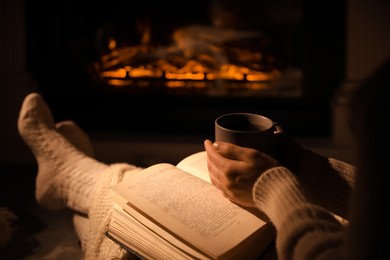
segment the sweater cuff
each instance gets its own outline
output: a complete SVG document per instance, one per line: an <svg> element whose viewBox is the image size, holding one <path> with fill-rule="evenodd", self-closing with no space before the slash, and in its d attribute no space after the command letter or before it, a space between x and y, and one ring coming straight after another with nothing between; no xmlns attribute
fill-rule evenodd
<svg viewBox="0 0 390 260"><path fill-rule="evenodd" d="M253 188L253 198L255 203L259 210L263 212L271 219L275 226L278 226L283 221L283 217L298 206L307 204L307 202L303 195L302 190L297 180L288 168L280 166L272 168L263 173L256 182Z"/></svg>

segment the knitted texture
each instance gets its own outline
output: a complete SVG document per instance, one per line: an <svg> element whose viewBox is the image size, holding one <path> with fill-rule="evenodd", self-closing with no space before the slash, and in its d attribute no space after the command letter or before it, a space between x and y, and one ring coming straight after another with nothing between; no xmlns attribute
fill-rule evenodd
<svg viewBox="0 0 390 260"><path fill-rule="evenodd" d="M88 216L86 216L78 214L74 214L72 219L74 228L77 236L79 239L81 246L81 247L84 252L88 242L89 222L90 222Z"/></svg>
<svg viewBox="0 0 390 260"><path fill-rule="evenodd" d="M95 156L94 155L94 149L91 141L88 136L75 122L70 120L65 120L67 121L62 121L55 124L55 126L56 130L60 133L72 144L82 152L91 157Z"/></svg>
<svg viewBox="0 0 390 260"><path fill-rule="evenodd" d="M296 179L288 169L284 167L275 167L268 170L262 174L255 184L253 190L253 196L256 206L264 212L269 218L273 220L273 224L278 228L282 221L281 217L286 209L284 204L303 205L307 203L303 195L299 185Z"/></svg>
<svg viewBox="0 0 390 260"><path fill-rule="evenodd" d="M127 259L133 257L127 251L107 237L105 236L108 226L112 210L113 201L112 200L114 194L111 188L115 185L124 180L130 175L136 171L139 171L141 168L126 164L113 164L101 175L97 184L96 185L96 191L89 214L89 228L87 236L87 240L85 243L85 259L89 259L93 260L100 259L104 260L109 259Z"/></svg>
<svg viewBox="0 0 390 260"><path fill-rule="evenodd" d="M89 141L82 131L74 123L62 123L55 125L53 117L49 108L41 96L35 92L27 96L24 100L19 114L18 123L18 129L21 136L34 154L38 164L38 174L36 180L36 188L35 193L36 199L40 205L48 209L57 210L65 207L87 214L89 209L90 200L92 199L95 185L98 179L98 173L103 171L108 165L101 163L86 155L88 153L92 153L89 147ZM85 151L81 150L75 145L79 145L82 150L84 146ZM69 135L69 139L64 135Z"/></svg>
<svg viewBox="0 0 390 260"><path fill-rule="evenodd" d="M253 195L256 206L268 216L273 222L278 232L277 236L276 245L279 259L313 259L317 257L331 256L340 252L333 249L341 244L343 227L328 211L321 207L311 204L305 199L302 188L299 184L295 176L285 167L275 167L264 172L254 185Z"/></svg>
<svg viewBox="0 0 390 260"><path fill-rule="evenodd" d="M355 183L356 167L332 158L327 158L314 153L306 149L299 168L299 171L296 175L299 183L301 184L307 198L311 203L316 204L327 209L341 217L347 220L348 206L350 203L352 191L354 187Z"/></svg>

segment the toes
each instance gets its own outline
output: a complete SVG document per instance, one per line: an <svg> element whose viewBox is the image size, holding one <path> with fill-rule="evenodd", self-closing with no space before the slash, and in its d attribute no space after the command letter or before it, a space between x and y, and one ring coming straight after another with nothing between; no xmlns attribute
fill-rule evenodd
<svg viewBox="0 0 390 260"><path fill-rule="evenodd" d="M50 109L40 94L36 93L31 93L25 98L22 104L21 109L19 114L18 123L19 130L23 130L23 128L27 127L36 126L34 127L41 125L50 128L54 128L54 120Z"/></svg>

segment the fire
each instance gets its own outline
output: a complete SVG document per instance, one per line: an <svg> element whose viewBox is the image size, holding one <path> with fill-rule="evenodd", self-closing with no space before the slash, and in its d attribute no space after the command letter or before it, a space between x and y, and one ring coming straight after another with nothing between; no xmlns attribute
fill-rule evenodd
<svg viewBox="0 0 390 260"><path fill-rule="evenodd" d="M101 57L101 78L109 85L116 86L147 85L148 79L152 85L152 80L158 80L167 88L188 87L203 88L216 82L227 81L231 83L241 84L243 88L257 89L266 87L268 82L280 77L281 73L277 68L263 65L269 64L267 58L263 57L262 53L234 46L225 45L223 38L243 37L244 34L230 31L220 35L216 35L216 31L199 27L191 28L186 31L184 29L174 33L175 44L171 46L154 46L149 43L151 30L147 30L143 37L140 45L118 48L114 38L109 43L111 52ZM256 37L251 34L245 34L244 37Z"/></svg>

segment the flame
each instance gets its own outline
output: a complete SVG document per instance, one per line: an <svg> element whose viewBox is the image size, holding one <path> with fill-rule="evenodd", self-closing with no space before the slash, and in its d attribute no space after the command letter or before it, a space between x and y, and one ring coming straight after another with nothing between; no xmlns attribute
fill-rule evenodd
<svg viewBox="0 0 390 260"><path fill-rule="evenodd" d="M117 46L117 43L115 39L111 38L109 40L108 47L110 50L114 50Z"/></svg>
<svg viewBox="0 0 390 260"><path fill-rule="evenodd" d="M219 35L214 29L203 30L199 27L192 27L187 30L178 30L173 36L177 44L167 47L150 45L151 33L150 26L145 22L142 27L141 45L118 48L115 39L110 39L109 44L110 53L101 57L102 78L109 84L115 86L124 86L128 84L147 85L147 79L157 79L162 80L168 88L186 87L205 88L206 82L223 80L232 82L243 83L244 88L261 89L266 88L268 82L281 77L281 72L275 68L266 68L262 65L265 59L262 53L236 47L227 47L223 45L224 41L241 37L256 37L250 33L238 33L233 31L223 32Z"/></svg>

